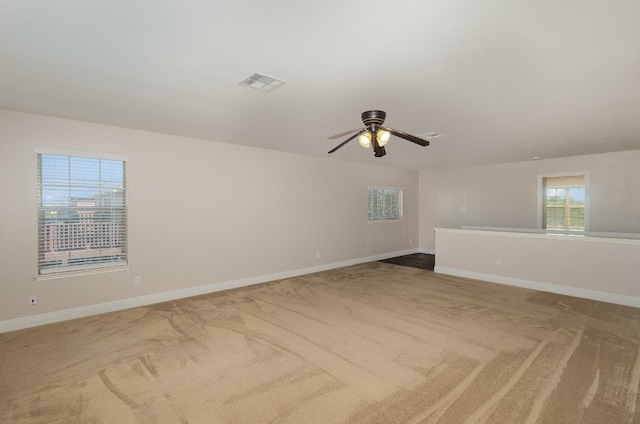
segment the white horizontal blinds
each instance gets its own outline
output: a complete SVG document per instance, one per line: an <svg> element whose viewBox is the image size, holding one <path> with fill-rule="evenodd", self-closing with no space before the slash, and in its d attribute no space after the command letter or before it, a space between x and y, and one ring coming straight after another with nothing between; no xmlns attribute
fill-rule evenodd
<svg viewBox="0 0 640 424"><path fill-rule="evenodd" d="M555 188L578 187L585 187L585 175L570 175L568 176L548 177L544 177L544 182L545 188Z"/></svg>
<svg viewBox="0 0 640 424"><path fill-rule="evenodd" d="M125 161L116 160L45 154L38 154L39 183L38 258L40 274L127 264L126 237Z"/></svg>
<svg viewBox="0 0 640 424"><path fill-rule="evenodd" d="M368 197L369 201L369 209L368 220L375 220L398 219L403 217L402 204L402 189L396 188L373 187L369 187Z"/></svg>

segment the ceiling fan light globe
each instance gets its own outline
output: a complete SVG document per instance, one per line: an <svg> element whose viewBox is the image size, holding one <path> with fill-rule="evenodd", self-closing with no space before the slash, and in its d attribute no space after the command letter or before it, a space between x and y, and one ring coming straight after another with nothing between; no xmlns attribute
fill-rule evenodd
<svg viewBox="0 0 640 424"><path fill-rule="evenodd" d="M391 134L389 131L383 130L378 130L376 134L376 138L378 142L378 143L381 147L385 146L388 142L390 138Z"/></svg>
<svg viewBox="0 0 640 424"><path fill-rule="evenodd" d="M369 148L371 145L371 133L369 132L365 132L358 137L358 141L361 146L365 148Z"/></svg>

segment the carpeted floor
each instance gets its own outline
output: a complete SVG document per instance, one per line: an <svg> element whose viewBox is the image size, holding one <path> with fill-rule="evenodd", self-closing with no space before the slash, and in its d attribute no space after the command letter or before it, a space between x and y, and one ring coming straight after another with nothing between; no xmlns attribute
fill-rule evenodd
<svg viewBox="0 0 640 424"><path fill-rule="evenodd" d="M640 423L638 392L640 380L640 310L632 308L439 275L429 271L381 263L369 263L256 286L30 329L0 335L0 421L4 423L209 423L358 423L492 423L597 424Z"/></svg>

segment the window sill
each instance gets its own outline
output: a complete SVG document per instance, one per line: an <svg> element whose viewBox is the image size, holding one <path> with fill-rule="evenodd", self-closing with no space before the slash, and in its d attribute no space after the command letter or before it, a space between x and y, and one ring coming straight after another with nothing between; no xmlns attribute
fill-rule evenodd
<svg viewBox="0 0 640 424"><path fill-rule="evenodd" d="M130 269L130 265L118 265L120 266L90 268L79 270L67 271L53 272L34 276L35 280L39 281L43 281L59 279L76 277L93 275L116 272L126 271Z"/></svg>
<svg viewBox="0 0 640 424"><path fill-rule="evenodd" d="M384 219L372 220L368 220L366 221L370 224L385 223L387 223L401 222L405 219L401 218L396 218L398 219Z"/></svg>

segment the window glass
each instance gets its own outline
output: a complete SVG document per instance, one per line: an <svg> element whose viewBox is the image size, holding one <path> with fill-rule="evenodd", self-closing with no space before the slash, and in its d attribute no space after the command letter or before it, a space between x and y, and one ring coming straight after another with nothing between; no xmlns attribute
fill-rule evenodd
<svg viewBox="0 0 640 424"><path fill-rule="evenodd" d="M544 194L543 203L543 228L548 229L573 230L585 231L585 216L586 196L585 179L584 175L575 175L571 176L543 177Z"/></svg>
<svg viewBox="0 0 640 424"><path fill-rule="evenodd" d="M123 265L127 264L126 231L125 161L45 154L38 154L38 161L38 219L38 264L39 274L45 274L91 268Z"/></svg>
<svg viewBox="0 0 640 424"><path fill-rule="evenodd" d="M368 219L371 221L386 220L395 220L403 218L402 201L402 189L396 188L374 187L369 187L368 195L369 201Z"/></svg>

